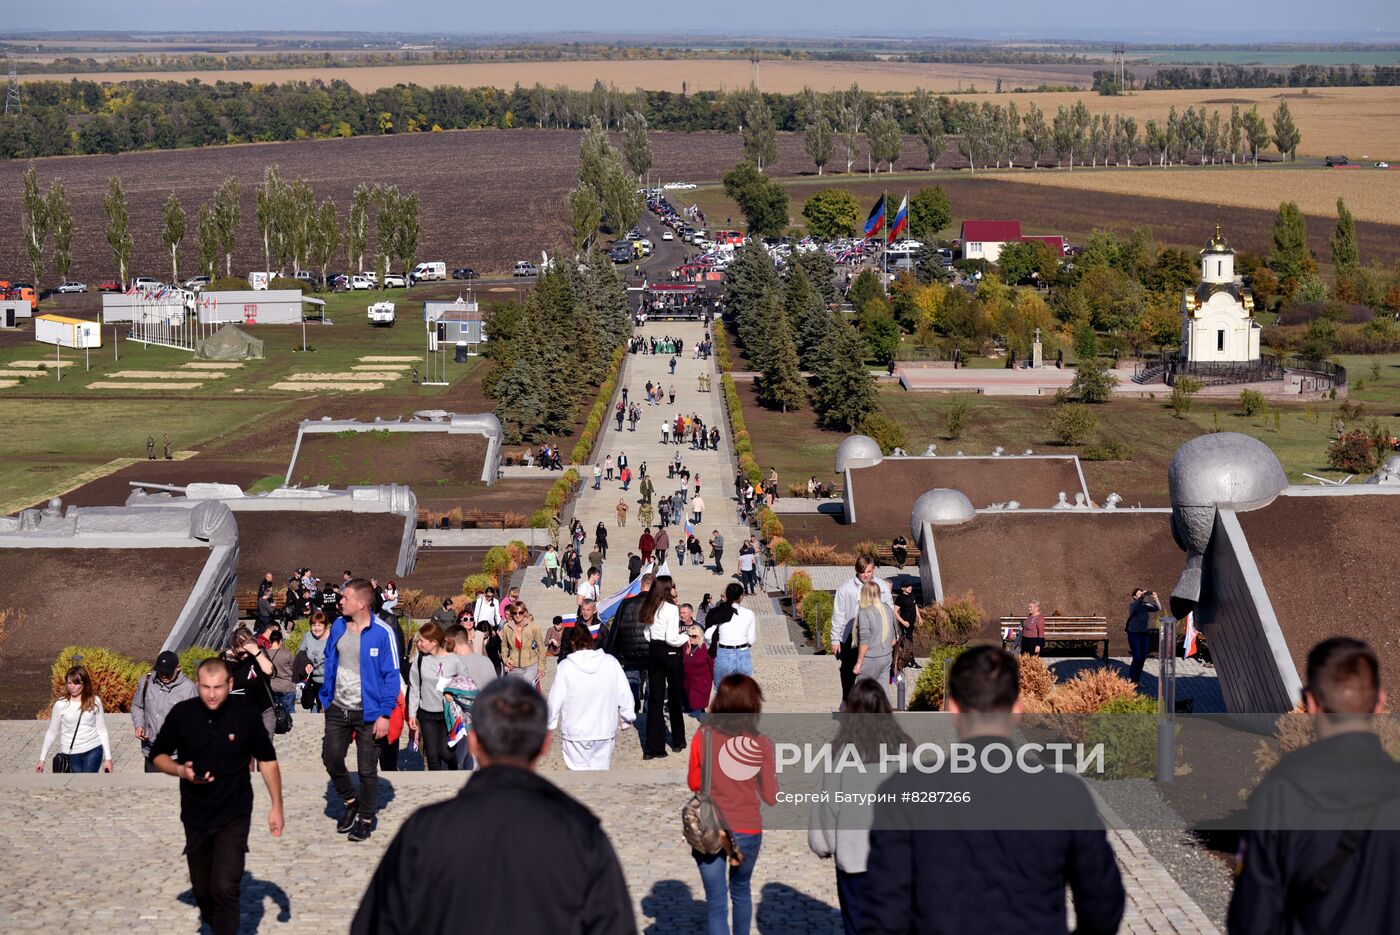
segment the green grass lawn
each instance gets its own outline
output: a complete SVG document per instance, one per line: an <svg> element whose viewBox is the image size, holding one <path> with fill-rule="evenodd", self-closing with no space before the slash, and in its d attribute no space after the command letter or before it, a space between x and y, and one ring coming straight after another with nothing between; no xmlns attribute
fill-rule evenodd
<svg viewBox="0 0 1400 935"><path fill-rule="evenodd" d="M1182 418L1174 416L1167 399L1118 399L1092 408L1098 418L1097 437L1126 443L1133 454L1130 461L1082 462L1091 493L1098 498L1117 491L1127 504L1167 505L1166 467L1177 447L1197 435L1214 431L1240 432L1260 439L1275 452L1292 483L1312 484L1306 473L1337 479L1343 475L1327 468L1327 452L1339 403L1324 400L1307 404L1275 402L1265 414L1245 417L1236 396L1215 399L1197 396L1191 411ZM1083 453L1082 447L1056 445L1048 426L1054 403L1049 397L1005 397L958 394L910 393L888 385L880 389L881 411L906 428L909 452L920 455L929 443L937 444L939 454L986 455L999 445L1009 452ZM784 486L815 474L820 480L831 477L836 449L846 433L819 429L810 409L783 415L757 406L749 384L740 384L740 394L760 467L776 467ZM1400 356L1343 357L1353 384L1359 377L1364 384L1352 397L1367 407L1360 423L1376 417L1400 435ZM946 438L944 415L958 402L969 405L968 423L960 439ZM1371 379L1371 363L1381 365L1381 379Z"/></svg>
<svg viewBox="0 0 1400 935"><path fill-rule="evenodd" d="M0 400L7 393L62 396L123 395L227 398L232 395L269 393L292 399L296 391L269 390L271 385L298 373L335 373L349 371L363 355L417 356L421 372L426 343L421 299L409 300L404 289L326 295L326 324L311 322L305 324L306 353L302 351L302 325L259 325L248 328L248 333L264 341L265 359L248 361L222 376L205 376L200 387L184 390L87 388L94 381L112 381L114 372L134 370L172 371L195 359L190 352L155 346L144 346L122 337L114 348L111 326L103 329L103 348L86 353L63 349L62 380L50 375L28 379L10 391L0 390ZM13 360L54 360L54 347L31 343L0 349L0 369ZM396 302L398 323L392 328L374 328L367 323L366 306L382 299ZM406 370L401 379L388 381L382 393L413 393L428 398L441 394L444 387L413 386ZM448 366L448 372L455 381L470 372L470 368ZM132 378L134 382L161 382L155 379Z"/></svg>
<svg viewBox="0 0 1400 935"><path fill-rule="evenodd" d="M44 399L0 400L0 437L4 437L6 456L0 460L0 500L32 502L50 489L83 472L119 457L144 457L146 435L168 433L185 449L216 437L236 431L277 410L283 403L268 399L200 400L195 406L178 399L138 400Z"/></svg>

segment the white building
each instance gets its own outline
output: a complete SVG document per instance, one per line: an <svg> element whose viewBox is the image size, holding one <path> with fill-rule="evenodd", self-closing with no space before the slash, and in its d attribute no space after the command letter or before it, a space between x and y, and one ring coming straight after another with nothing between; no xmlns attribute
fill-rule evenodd
<svg viewBox="0 0 1400 935"><path fill-rule="evenodd" d="M1234 271L1235 253L1224 238L1217 221L1215 233L1201 251L1201 281L1197 286L1184 292L1182 302L1181 360L1194 363L1246 363L1260 360L1260 327L1253 318L1253 297Z"/></svg>

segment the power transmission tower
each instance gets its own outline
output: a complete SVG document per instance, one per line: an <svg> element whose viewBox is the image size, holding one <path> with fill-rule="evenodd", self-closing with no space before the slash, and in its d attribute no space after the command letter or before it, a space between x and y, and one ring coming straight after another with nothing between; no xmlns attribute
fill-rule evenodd
<svg viewBox="0 0 1400 935"><path fill-rule="evenodd" d="M756 50L750 52L750 61L752 65L753 73L752 80L753 86L756 90L760 89L760 59Z"/></svg>
<svg viewBox="0 0 1400 935"><path fill-rule="evenodd" d="M1126 89L1125 84L1125 49L1120 44L1113 49L1114 59L1114 63L1118 86L1119 93L1125 93Z"/></svg>
<svg viewBox="0 0 1400 935"><path fill-rule="evenodd" d="M21 109L20 89L12 51L7 51L7 65L8 79L4 111L5 116L12 114L19 114Z"/></svg>

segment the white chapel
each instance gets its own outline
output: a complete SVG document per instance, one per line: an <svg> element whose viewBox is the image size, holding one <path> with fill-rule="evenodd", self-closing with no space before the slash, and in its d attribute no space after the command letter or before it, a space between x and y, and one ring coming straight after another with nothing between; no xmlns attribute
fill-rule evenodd
<svg viewBox="0 0 1400 935"><path fill-rule="evenodd" d="M1242 363L1260 360L1260 326L1255 322L1253 296L1234 271L1235 253L1223 236L1218 221L1214 233L1200 253L1201 273L1199 285L1184 292L1182 304L1181 360L1195 363Z"/></svg>

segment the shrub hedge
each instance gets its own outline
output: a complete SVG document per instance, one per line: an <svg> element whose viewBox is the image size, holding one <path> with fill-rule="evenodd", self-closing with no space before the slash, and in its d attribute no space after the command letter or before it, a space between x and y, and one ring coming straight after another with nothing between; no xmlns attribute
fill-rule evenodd
<svg viewBox="0 0 1400 935"><path fill-rule="evenodd" d="M945 659L949 660L949 664L970 647L963 646L934 645L930 651L929 658L921 670L915 686L913 695L909 701L909 709L916 711L936 711L942 709L945 684Z"/></svg>
<svg viewBox="0 0 1400 935"><path fill-rule="evenodd" d="M793 548L790 542L780 536L773 538L770 542L770 548L773 560L776 565L783 566L791 563L793 556Z"/></svg>
<svg viewBox="0 0 1400 935"><path fill-rule="evenodd" d="M770 508L765 506L758 511L757 518L759 529L763 539L770 540L783 537L784 530L783 525L774 511Z"/></svg>
<svg viewBox="0 0 1400 935"><path fill-rule="evenodd" d="M197 681L197 668L204 660L219 655L219 650L210 647L197 645L187 648L179 653L180 666L186 677L193 681Z"/></svg>
<svg viewBox="0 0 1400 935"><path fill-rule="evenodd" d="M800 614L804 599L813 591L812 579L806 571L797 571L790 575L788 583L788 592L794 606L794 615Z"/></svg>
<svg viewBox="0 0 1400 935"><path fill-rule="evenodd" d="M66 694L65 679L68 669L75 665L82 665L89 673L94 691L103 702L104 710L115 713L128 712L139 680L151 667L154 660L137 662L106 648L72 645L63 647L51 667L51 686L54 699ZM38 716L47 716L47 706Z"/></svg>
<svg viewBox="0 0 1400 935"><path fill-rule="evenodd" d="M813 591L803 600L802 620L816 641L818 650L825 651L831 644L831 632L834 603L833 595L823 591Z"/></svg>

